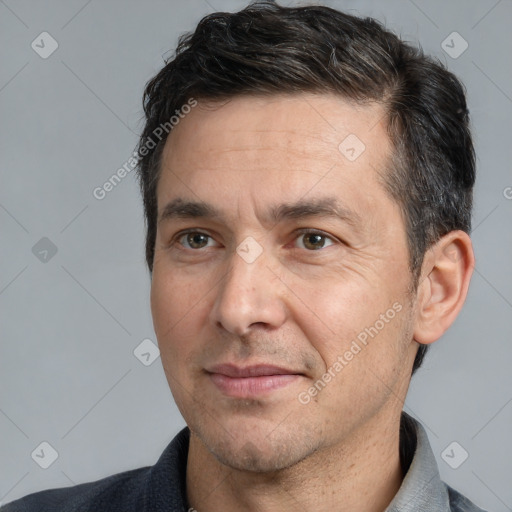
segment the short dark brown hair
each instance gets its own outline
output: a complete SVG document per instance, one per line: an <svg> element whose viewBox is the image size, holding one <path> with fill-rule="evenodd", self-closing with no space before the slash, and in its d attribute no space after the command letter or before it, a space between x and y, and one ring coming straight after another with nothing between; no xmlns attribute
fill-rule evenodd
<svg viewBox="0 0 512 512"><path fill-rule="evenodd" d="M381 103L386 110L388 131L393 147L393 155L387 169L380 170L385 188L401 207L408 238L413 287L416 287L425 251L442 236L453 230L471 231L472 188L475 180L475 159L463 85L442 63L424 54L422 50L404 42L374 19L356 17L324 6L283 7L269 1L254 3L236 13L214 13L203 18L193 33L181 35L175 54L146 86L143 101L146 123L138 145L138 173L144 203L146 224L146 261L151 272L153 264L157 217L156 193L163 147L167 137L158 136L152 149L148 151L148 141L154 139L159 127L169 125L169 121L191 98L217 101L248 94L266 95L307 92L338 94L343 98L362 103L373 101ZM427 346L421 344L414 362L413 373L421 365Z"/></svg>

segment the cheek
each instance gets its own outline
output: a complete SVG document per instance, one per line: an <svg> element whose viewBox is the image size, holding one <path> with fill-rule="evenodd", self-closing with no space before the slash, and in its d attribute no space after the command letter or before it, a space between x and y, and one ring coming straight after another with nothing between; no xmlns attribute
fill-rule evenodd
<svg viewBox="0 0 512 512"><path fill-rule="evenodd" d="M323 312L321 323L317 320L316 325L303 323L301 328L323 362L323 368L319 368L305 392L310 397L318 417L326 417L333 428L347 428L372 414L397 393L397 381L403 371L407 345L407 311L399 297L395 302L383 294L377 295L346 287L342 290L331 288L331 300L317 297L315 303L323 305L317 310Z"/></svg>
<svg viewBox="0 0 512 512"><path fill-rule="evenodd" d="M293 315L304 335L322 360L324 368L318 369L325 372L339 357L343 357L349 350L350 366L359 366L364 360L364 365L383 367L392 365L396 355L397 341L401 338L404 295L403 291L404 285L397 279L392 283L376 276L362 276L346 275L342 272L316 281L296 281L291 287L302 300L301 311L295 311ZM352 363L357 360L359 364Z"/></svg>
<svg viewBox="0 0 512 512"><path fill-rule="evenodd" d="M205 314L206 290L202 289L198 282L191 284L187 281L180 278L176 272L159 272L156 268L153 273L151 292L151 309L155 331L164 362L182 361L187 358L187 352L193 350L194 341L199 338L197 334Z"/></svg>
<svg viewBox="0 0 512 512"><path fill-rule="evenodd" d="M321 279L297 281L290 286L299 300L295 300L295 305L300 307L301 311L294 311L293 316L302 331L326 364L331 364L333 359L344 352L345 346L349 344L352 338L358 334L372 316L372 312L378 309L381 298L372 293L364 283L346 279L339 275L331 275Z"/></svg>

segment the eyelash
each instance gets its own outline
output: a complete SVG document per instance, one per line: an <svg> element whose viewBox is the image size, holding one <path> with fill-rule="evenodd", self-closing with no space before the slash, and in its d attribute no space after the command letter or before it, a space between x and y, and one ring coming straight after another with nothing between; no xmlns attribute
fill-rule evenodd
<svg viewBox="0 0 512 512"><path fill-rule="evenodd" d="M294 231L294 241L301 236L308 234L313 235L317 235L321 236L330 241L334 244L340 241L334 237L323 231L314 229L306 228L301 228L301 229ZM169 245L170 246L174 246L181 239L185 236L189 234L201 234L213 239L213 237L207 233L196 229L187 229L189 230L182 231L176 234ZM192 249L184 248L183 250L199 251L201 249ZM311 250L307 252L316 252L318 251ZM320 250L324 248L318 249Z"/></svg>

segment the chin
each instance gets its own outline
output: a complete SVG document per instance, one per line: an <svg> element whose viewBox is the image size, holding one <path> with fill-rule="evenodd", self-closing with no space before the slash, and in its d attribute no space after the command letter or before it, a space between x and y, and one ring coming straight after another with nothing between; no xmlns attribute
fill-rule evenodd
<svg viewBox="0 0 512 512"><path fill-rule="evenodd" d="M249 440L240 448L236 445L232 445L214 446L210 448L212 453L220 463L233 469L246 472L265 473L270 473L280 471L289 468L298 463L309 455L309 453L302 453L295 449L285 446L281 446L277 450L268 443L264 446L258 446Z"/></svg>
<svg viewBox="0 0 512 512"><path fill-rule="evenodd" d="M283 429L277 428L274 422L272 427L260 428L254 427L250 429L239 430L231 436L228 429L224 430L221 426L213 432L196 431L196 433L211 454L222 464L235 470L260 473L269 473L283 470L291 467L300 462L316 451L318 447L312 438L307 433L303 432L295 425L291 428Z"/></svg>

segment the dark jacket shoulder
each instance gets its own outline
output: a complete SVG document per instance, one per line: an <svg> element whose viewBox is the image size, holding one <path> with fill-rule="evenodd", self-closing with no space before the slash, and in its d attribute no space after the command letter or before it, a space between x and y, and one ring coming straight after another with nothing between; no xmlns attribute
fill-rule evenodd
<svg viewBox="0 0 512 512"><path fill-rule="evenodd" d="M1 512L88 512L106 510L131 510L140 506L140 492L145 486L150 468L140 468L114 475L92 482L77 485L70 487L45 490L31 494L13 502L9 503L0 509ZM111 507L115 503L115 508Z"/></svg>
<svg viewBox="0 0 512 512"><path fill-rule="evenodd" d="M51 489L34 493L0 507L1 512L156 512L172 510L174 512L186 512L186 499L185 480L189 438L189 431L186 427L171 441L154 466L144 467L123 472L95 481L64 488Z"/></svg>
<svg viewBox="0 0 512 512"><path fill-rule="evenodd" d="M448 492L450 507L450 512L486 512L486 511L478 507L466 497L445 483Z"/></svg>

